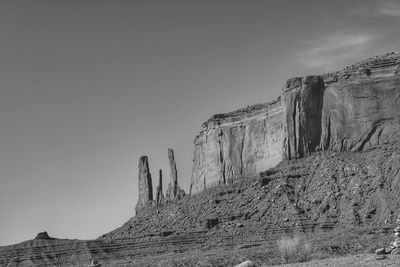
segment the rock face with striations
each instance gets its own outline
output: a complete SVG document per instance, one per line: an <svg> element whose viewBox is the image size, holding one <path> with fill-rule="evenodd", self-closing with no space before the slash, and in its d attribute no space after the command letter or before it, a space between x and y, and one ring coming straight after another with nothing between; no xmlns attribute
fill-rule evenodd
<svg viewBox="0 0 400 267"><path fill-rule="evenodd" d="M292 159L304 157L315 151L323 150L346 151L363 151L387 143L400 141L400 53L392 53L366 60L340 71L323 75L311 76L289 79L284 86L282 95L274 102L252 106L229 113L215 115L203 124L203 129L194 141L194 154L190 193L196 193L213 186L223 184L229 184L239 179L256 177L261 172L275 166L284 159Z"/></svg>
<svg viewBox="0 0 400 267"><path fill-rule="evenodd" d="M340 72L319 76L311 76L303 78L295 78L288 80L283 93L283 103L284 119L283 124L285 140L283 146L285 159L298 158L306 156L315 151L322 150L347 151L363 151L387 143L400 141L400 77L395 70L400 64L400 54L392 54L392 55L357 64Z"/></svg>
<svg viewBox="0 0 400 267"><path fill-rule="evenodd" d="M159 204L163 203L164 201L163 189L162 182L162 171L160 168L159 173L159 185L157 186L156 193L156 203Z"/></svg>
<svg viewBox="0 0 400 267"><path fill-rule="evenodd" d="M203 124L203 129L194 141L195 145L192 176L190 193L202 192L205 188L222 184L229 184L243 177L250 178L254 177L260 172L276 165L282 160L282 147L283 137L282 122L283 118L281 100L280 98L271 103L252 106L226 114L217 114Z"/></svg>
<svg viewBox="0 0 400 267"><path fill-rule="evenodd" d="M170 178L170 182L167 189L166 195L166 199L171 201L174 200L178 200L185 196L186 194L183 189L180 188L178 184L177 174L177 170L175 158L173 149L169 148L168 149L168 157L171 171Z"/></svg>
<svg viewBox="0 0 400 267"><path fill-rule="evenodd" d="M142 156L139 160L139 173L138 182L139 196L138 201L135 208L136 214L143 208L153 201L153 197L152 180L147 156Z"/></svg>

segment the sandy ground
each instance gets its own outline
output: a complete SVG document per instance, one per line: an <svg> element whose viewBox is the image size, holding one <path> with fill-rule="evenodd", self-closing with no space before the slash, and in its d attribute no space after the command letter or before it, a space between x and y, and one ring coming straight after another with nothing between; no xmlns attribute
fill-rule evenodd
<svg viewBox="0 0 400 267"><path fill-rule="evenodd" d="M400 255L389 255L384 259L380 259L374 254L361 254L359 255L355 255L343 257L331 258L326 259L322 260L313 260L308 262L280 265L274 265L281 267L318 267L322 266L333 267L339 266L364 267L387 266L400 266ZM267 267L266 265L261 267Z"/></svg>

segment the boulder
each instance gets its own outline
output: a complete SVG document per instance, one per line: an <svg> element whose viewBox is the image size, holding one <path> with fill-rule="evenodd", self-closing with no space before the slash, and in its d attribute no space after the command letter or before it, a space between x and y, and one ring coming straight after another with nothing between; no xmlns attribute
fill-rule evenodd
<svg viewBox="0 0 400 267"><path fill-rule="evenodd" d="M385 248L380 248L376 250L375 253L377 255L386 255L387 253Z"/></svg>
<svg viewBox="0 0 400 267"><path fill-rule="evenodd" d="M86 267L97 267L101 266L97 260L92 260L91 263Z"/></svg>
<svg viewBox="0 0 400 267"><path fill-rule="evenodd" d="M248 260L248 261L243 262L235 266L236 267L255 267L255 264L251 261Z"/></svg>

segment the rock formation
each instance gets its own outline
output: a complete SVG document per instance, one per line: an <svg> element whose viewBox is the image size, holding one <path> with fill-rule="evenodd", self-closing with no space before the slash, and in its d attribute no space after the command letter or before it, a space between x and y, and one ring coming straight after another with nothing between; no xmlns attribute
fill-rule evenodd
<svg viewBox="0 0 400 267"><path fill-rule="evenodd" d="M400 254L400 216L398 216L396 222L396 226L394 230L394 241L392 242L390 247L392 255L393 254Z"/></svg>
<svg viewBox="0 0 400 267"><path fill-rule="evenodd" d="M303 157L318 150L351 151L361 151L375 147L382 144L400 140L400 76L392 74L392 66L387 59L375 63L376 67L372 64L371 71L369 75L349 70L345 73L320 76L311 76L303 78L296 78L289 80L283 94L284 118L284 157L289 159Z"/></svg>
<svg viewBox="0 0 400 267"><path fill-rule="evenodd" d="M169 148L168 149L168 157L170 168L170 182L168 190L168 194L170 199L175 199L177 192L178 187L177 174L176 162L175 161L174 153L173 149Z"/></svg>
<svg viewBox="0 0 400 267"><path fill-rule="evenodd" d="M156 193L156 203L159 204L163 203L164 201L163 189L162 184L162 171L160 168L159 173L159 185L157 186Z"/></svg>
<svg viewBox="0 0 400 267"><path fill-rule="evenodd" d="M97 267L101 266L98 261L99 260L91 260L90 264L86 267Z"/></svg>
<svg viewBox="0 0 400 267"><path fill-rule="evenodd" d="M394 240L391 242L389 247L387 248L381 248L376 250L375 253L378 255L385 255L390 253L393 254L400 254L400 216L398 216L396 222L396 226L394 229Z"/></svg>
<svg viewBox="0 0 400 267"><path fill-rule="evenodd" d="M207 187L223 184L229 184L238 179L245 177L251 178L256 176L260 172L274 166L282 160L282 151L281 144L283 140L282 121L282 107L280 98L269 104L262 104L248 107L231 113L214 115L213 117L203 124L203 130L194 140L195 145L191 186L190 192L194 193L202 191Z"/></svg>
<svg viewBox="0 0 400 267"><path fill-rule="evenodd" d="M350 151L363 151L385 143L400 141L400 77L399 73L400 63L400 53L392 53L386 55L366 60L340 71L323 75L311 76L289 79L284 86L282 95L271 103L250 106L230 113L215 115L203 124L203 129L194 141L194 154L190 193L197 193L209 187L222 184L229 184L239 179L257 177L259 173L275 166L284 159L300 158L319 150Z"/></svg>
<svg viewBox="0 0 400 267"><path fill-rule="evenodd" d="M93 259L91 266L101 265L114 266L155 266L161 262L165 265L208 266L214 262L222 266L233 266L254 254L254 262L268 259L267 266L282 262L276 244L284 234L304 234L313 238L313 255L332 255L356 253L372 249L386 236L393 240L391 229L395 230L394 241L389 249L378 249L379 254L400 253L400 218L395 218L400 212L400 162L399 121L400 52L362 62L340 72L324 75L290 79L285 85L282 96L272 103L252 106L231 113L216 115L205 124L202 133L197 137L191 190L197 193L173 205L144 207L153 201L151 179L147 156L139 159L139 199L137 207L138 214L120 227L94 240L51 239L46 232L38 234L36 239L9 246L0 246L0 266L85 266ZM179 199L180 191L177 180L175 159L172 155L175 176L171 175L169 195ZM199 192L212 185L225 183L227 185ZM232 181L257 176L261 170L259 179L244 179L236 183ZM162 177L160 172L160 189L156 192L162 192ZM377 265L368 257L369 266Z"/></svg>
<svg viewBox="0 0 400 267"><path fill-rule="evenodd" d="M185 196L186 194L183 189L180 188L178 184L177 173L176 163L175 160L174 153L173 149L169 148L168 149L168 157L171 171L170 176L170 182L167 189L166 195L166 199L171 201L174 200L178 200Z"/></svg>
<svg viewBox="0 0 400 267"><path fill-rule="evenodd" d="M138 188L139 194L138 201L135 208L136 214L143 208L147 205L153 201L153 197L152 180L147 156L142 156L139 160L139 167Z"/></svg>
<svg viewBox="0 0 400 267"><path fill-rule="evenodd" d="M55 238L50 237L46 231L44 232L42 232L38 233L36 237L35 236L35 240L50 240Z"/></svg>

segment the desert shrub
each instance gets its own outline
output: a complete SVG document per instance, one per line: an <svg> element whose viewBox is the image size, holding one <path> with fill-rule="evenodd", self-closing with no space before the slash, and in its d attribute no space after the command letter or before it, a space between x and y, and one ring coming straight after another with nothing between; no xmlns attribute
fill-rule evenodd
<svg viewBox="0 0 400 267"><path fill-rule="evenodd" d="M297 236L293 237L284 237L280 239L277 243L279 251L282 257L286 263L304 262L310 260L310 256L312 251L312 247L310 243L306 239Z"/></svg>

